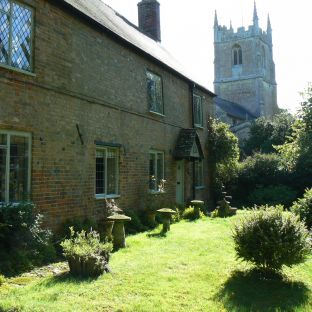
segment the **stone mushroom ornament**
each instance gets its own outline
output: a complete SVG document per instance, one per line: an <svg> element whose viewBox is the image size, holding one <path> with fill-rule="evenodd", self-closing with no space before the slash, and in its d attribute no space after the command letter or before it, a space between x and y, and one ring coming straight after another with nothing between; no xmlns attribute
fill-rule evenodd
<svg viewBox="0 0 312 312"><path fill-rule="evenodd" d="M157 212L161 214L163 222L163 227L162 232L165 233L169 231L170 231L170 227L171 215L176 214L177 212L169 208L162 208L157 210Z"/></svg>
<svg viewBox="0 0 312 312"><path fill-rule="evenodd" d="M126 247L125 233L124 224L126 222L131 221L131 218L127 216L118 214L117 214L110 216L106 219L113 221L114 221L113 232L113 245L115 250Z"/></svg>

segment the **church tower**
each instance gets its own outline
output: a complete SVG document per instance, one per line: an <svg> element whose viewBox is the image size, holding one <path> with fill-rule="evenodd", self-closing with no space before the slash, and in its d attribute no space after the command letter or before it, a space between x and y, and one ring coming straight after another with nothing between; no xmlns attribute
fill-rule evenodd
<svg viewBox="0 0 312 312"><path fill-rule="evenodd" d="M215 58L214 62L215 76L214 84L215 92L222 99L239 104L254 115L268 117L274 114L278 111L277 100L277 87L275 77L275 65L273 60L272 43L272 31L269 17L268 15L267 28L264 32L259 26L259 21L257 12L256 3L254 3L253 24L246 29L243 27L238 28L236 33L233 29L231 24L229 28L225 26L220 26L218 22L217 13L215 13L214 28L214 46Z"/></svg>

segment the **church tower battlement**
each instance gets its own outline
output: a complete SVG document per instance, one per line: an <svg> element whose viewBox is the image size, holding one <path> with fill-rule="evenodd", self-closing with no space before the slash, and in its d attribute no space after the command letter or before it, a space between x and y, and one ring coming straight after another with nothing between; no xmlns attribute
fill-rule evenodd
<svg viewBox="0 0 312 312"><path fill-rule="evenodd" d="M215 13L214 28L214 43L215 59L214 61L215 75L214 85L216 94L223 99L239 104L256 116L271 116L278 111L277 100L277 87L275 77L275 65L273 60L272 37L272 30L269 15L267 22L267 28L264 32L259 26L259 20L257 12L256 3L254 3L253 22L247 29L240 27L235 32L231 24L229 28L219 25L216 11Z"/></svg>

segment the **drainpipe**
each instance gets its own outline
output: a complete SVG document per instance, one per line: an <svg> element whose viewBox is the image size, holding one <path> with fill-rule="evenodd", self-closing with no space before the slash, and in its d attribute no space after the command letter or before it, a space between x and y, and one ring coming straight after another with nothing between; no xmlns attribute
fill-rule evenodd
<svg viewBox="0 0 312 312"><path fill-rule="evenodd" d="M195 160L193 157L192 162L192 170L193 172L192 177L192 195L194 201L196 196L195 181ZM192 127L195 128L194 119L194 98L193 96L195 87L196 87L195 83L191 84L190 85L191 96L192 114Z"/></svg>

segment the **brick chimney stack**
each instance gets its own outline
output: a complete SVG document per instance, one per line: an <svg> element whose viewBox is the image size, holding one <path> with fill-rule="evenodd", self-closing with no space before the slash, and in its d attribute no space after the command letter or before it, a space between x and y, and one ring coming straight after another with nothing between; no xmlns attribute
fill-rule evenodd
<svg viewBox="0 0 312 312"><path fill-rule="evenodd" d="M160 20L160 4L155 0L142 0L142 1L138 3L138 10L139 28L142 32L154 40L159 42L161 41Z"/></svg>

